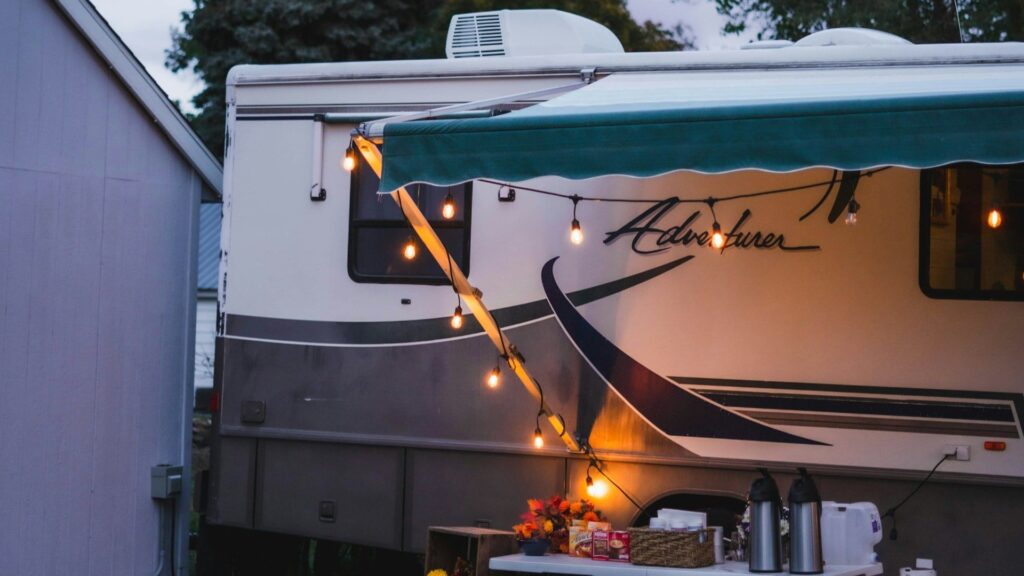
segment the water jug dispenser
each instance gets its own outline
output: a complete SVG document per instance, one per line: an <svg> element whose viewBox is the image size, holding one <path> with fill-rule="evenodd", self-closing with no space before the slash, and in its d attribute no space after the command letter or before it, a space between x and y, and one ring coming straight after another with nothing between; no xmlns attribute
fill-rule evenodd
<svg viewBox="0 0 1024 576"><path fill-rule="evenodd" d="M800 476L793 481L788 496L790 515L790 540L789 573L794 574L822 574L824 565L822 550L821 527L821 498L815 483L805 468L798 468Z"/></svg>
<svg viewBox="0 0 1024 576"><path fill-rule="evenodd" d="M767 469L759 468L762 477L752 483L750 491L750 538L749 571L755 573L776 573L782 571L781 539L780 527L781 515L781 501L777 485Z"/></svg>

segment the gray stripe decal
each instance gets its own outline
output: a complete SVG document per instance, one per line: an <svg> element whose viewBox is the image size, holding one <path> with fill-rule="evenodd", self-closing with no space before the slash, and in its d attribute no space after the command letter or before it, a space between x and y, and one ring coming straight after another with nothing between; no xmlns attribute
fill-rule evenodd
<svg viewBox="0 0 1024 576"><path fill-rule="evenodd" d="M809 391L866 394L893 395L935 398L952 398L978 400L992 400L1013 402L1017 418L1024 413L1024 394L1016 393L972 390L896 387L868 386L833 384L787 382L781 381L725 379L679 376L672 376L669 378L680 384L691 386L737 387L776 390Z"/></svg>
<svg viewBox="0 0 1024 576"><path fill-rule="evenodd" d="M1013 425L947 421L909 418L879 418L830 414L805 414L786 412L771 412L740 410L740 413L772 425L869 430L949 435L961 435L994 438L1020 438L1017 429Z"/></svg>
<svg viewBox="0 0 1024 576"><path fill-rule="evenodd" d="M449 317L401 321L369 322L330 322L271 318L232 314L227 314L225 335L249 338L318 344L403 344L466 336L483 332L473 315L466 315L462 329L457 332L452 330ZM686 256L648 270L606 283L573 292L566 295L574 305L580 306L620 292L656 277L677 267L692 257ZM538 300L491 311L499 325L508 327L552 315L551 309L546 300Z"/></svg>

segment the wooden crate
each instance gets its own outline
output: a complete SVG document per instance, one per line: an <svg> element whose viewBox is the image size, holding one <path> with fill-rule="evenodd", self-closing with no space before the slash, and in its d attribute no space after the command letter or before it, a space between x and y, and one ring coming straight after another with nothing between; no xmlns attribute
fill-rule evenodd
<svg viewBox="0 0 1024 576"><path fill-rule="evenodd" d="M457 558L461 557L467 561L473 570L473 576L489 576L490 572L488 564L491 557L513 554L519 550L513 532L477 527L428 527L425 567L427 572L434 569L444 569L452 576Z"/></svg>

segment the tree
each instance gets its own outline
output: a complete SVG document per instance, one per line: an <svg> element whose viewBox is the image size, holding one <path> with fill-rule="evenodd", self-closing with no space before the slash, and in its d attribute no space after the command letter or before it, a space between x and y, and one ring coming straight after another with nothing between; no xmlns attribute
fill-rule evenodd
<svg viewBox="0 0 1024 576"><path fill-rule="evenodd" d="M451 16L457 13L510 8L557 8L591 18L608 27L618 36L627 50L676 50L689 44L680 25L672 30L648 21L640 25L632 19L623 0L241 0L194 0L193 11L181 13L182 27L173 34L171 49L167 53L166 66L176 72L192 67L206 86L191 102L200 112L189 118L194 129L212 151L222 154L225 117L225 79L231 67L242 63L262 64L444 57L444 41Z"/></svg>
<svg viewBox="0 0 1024 576"><path fill-rule="evenodd" d="M200 113L190 118L193 127L209 148L218 155L222 154L225 117L225 80L230 67L245 63L263 64L407 58L422 54L428 45L417 29L423 14L436 9L436 0L207 0L194 0L193 11L182 13L182 28L174 32L166 64L173 72L193 67L206 86L192 101Z"/></svg>
<svg viewBox="0 0 1024 576"><path fill-rule="evenodd" d="M728 33L742 33L750 23L763 24L764 28L757 36L761 39L798 39L811 33L829 28L844 27L867 27L893 33L916 43L1024 40L1024 0L715 0L718 12L730 18L724 31Z"/></svg>

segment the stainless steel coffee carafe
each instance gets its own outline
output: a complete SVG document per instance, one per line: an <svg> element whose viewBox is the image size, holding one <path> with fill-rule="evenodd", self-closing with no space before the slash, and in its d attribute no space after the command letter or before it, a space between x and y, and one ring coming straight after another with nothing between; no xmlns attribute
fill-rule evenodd
<svg viewBox="0 0 1024 576"><path fill-rule="evenodd" d="M782 571L782 554L780 529L781 513L781 501L777 485L766 469L760 468L762 476L752 483L750 491L750 540L749 571L756 573L776 573Z"/></svg>
<svg viewBox="0 0 1024 576"><path fill-rule="evenodd" d="M793 481L788 496L790 515L790 540L789 573L794 574L823 574L823 562L821 532L821 497L815 484L805 468L798 468L800 476Z"/></svg>

